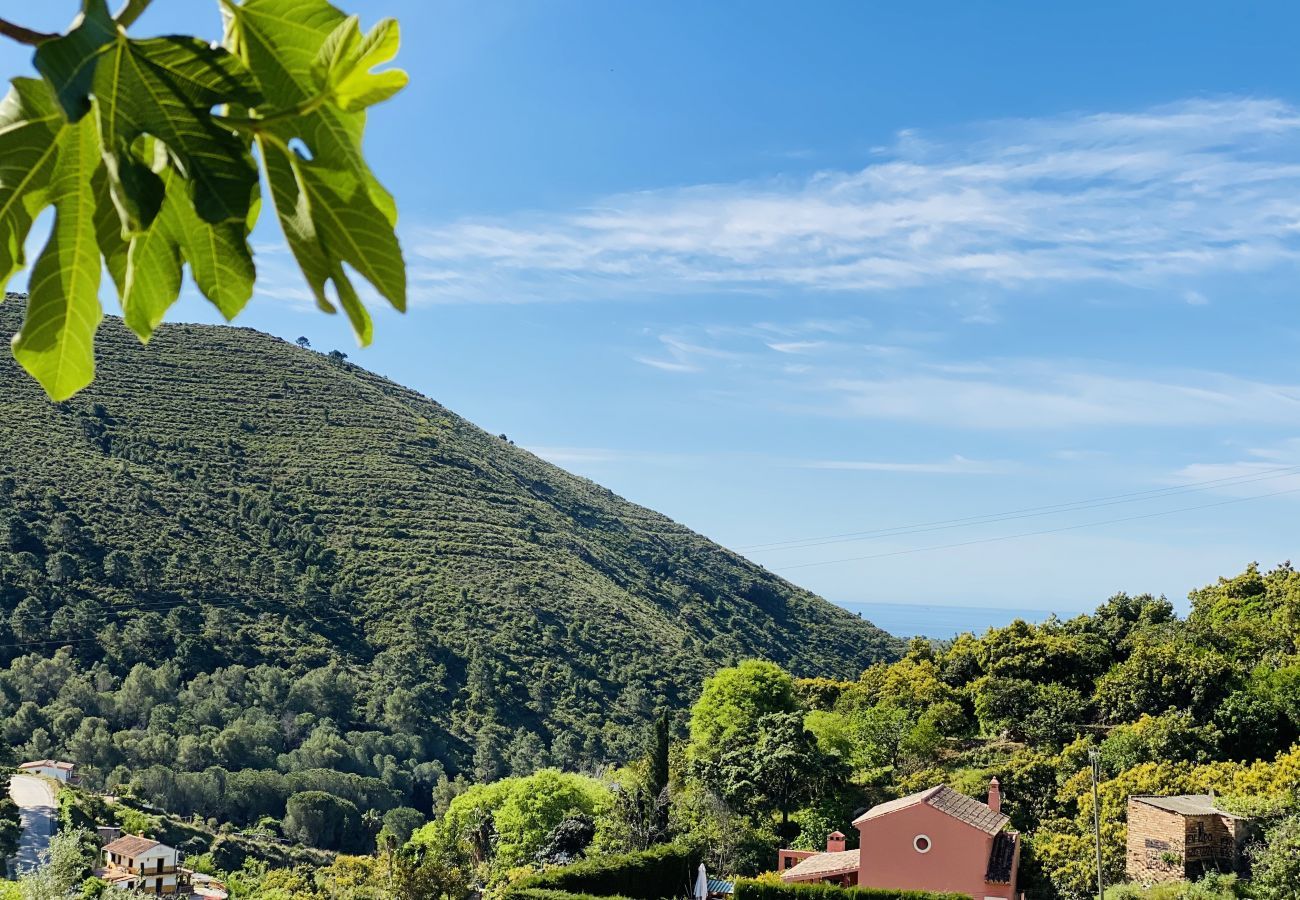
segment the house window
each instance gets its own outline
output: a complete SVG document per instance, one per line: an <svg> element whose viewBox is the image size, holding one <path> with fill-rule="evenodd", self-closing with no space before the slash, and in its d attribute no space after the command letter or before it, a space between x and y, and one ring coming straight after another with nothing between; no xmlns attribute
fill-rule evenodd
<svg viewBox="0 0 1300 900"><path fill-rule="evenodd" d="M916 836L913 841L914 849L919 853L928 853L932 846L931 839L926 835L922 834Z"/></svg>

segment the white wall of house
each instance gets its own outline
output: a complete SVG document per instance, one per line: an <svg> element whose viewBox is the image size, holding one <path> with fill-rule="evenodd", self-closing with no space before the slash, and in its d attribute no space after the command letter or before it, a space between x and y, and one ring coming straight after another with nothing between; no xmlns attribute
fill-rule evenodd
<svg viewBox="0 0 1300 900"><path fill-rule="evenodd" d="M71 773L69 769L50 766L39 766L37 767L28 767L21 770L25 774L41 775L53 778L65 783L69 780Z"/></svg>
<svg viewBox="0 0 1300 900"><path fill-rule="evenodd" d="M133 857L127 857L121 854L110 854L106 849L103 854L105 865L115 865L138 874L161 874L169 870L174 870L178 861L178 854L175 849L164 845L158 845Z"/></svg>
<svg viewBox="0 0 1300 900"><path fill-rule="evenodd" d="M134 864L135 870L143 874L155 873L160 867L164 870L176 868L177 862L177 851L173 848L161 844L135 857Z"/></svg>
<svg viewBox="0 0 1300 900"><path fill-rule="evenodd" d="M176 893L178 885L178 877L176 873L158 875L142 875L136 876L129 882L123 882L118 885L125 890L135 890L150 894L159 893Z"/></svg>
<svg viewBox="0 0 1300 900"><path fill-rule="evenodd" d="M159 844L132 857L111 853L106 849L103 854L105 866L111 871L120 872L124 870L130 873L129 878L111 879L117 888L136 890L146 894L177 894L180 877L177 867L179 859L178 851L174 848Z"/></svg>

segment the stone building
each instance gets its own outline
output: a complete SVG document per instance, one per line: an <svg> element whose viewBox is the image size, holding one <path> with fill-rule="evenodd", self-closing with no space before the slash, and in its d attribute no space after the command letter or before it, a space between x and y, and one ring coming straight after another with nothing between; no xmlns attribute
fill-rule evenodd
<svg viewBox="0 0 1300 900"><path fill-rule="evenodd" d="M1195 879L1210 871L1228 872L1241 871L1244 863L1244 849L1248 834L1248 820L1217 808L1213 795L1181 795L1163 797L1133 796L1128 799L1127 810L1128 827L1126 869L1128 880L1144 884Z"/></svg>

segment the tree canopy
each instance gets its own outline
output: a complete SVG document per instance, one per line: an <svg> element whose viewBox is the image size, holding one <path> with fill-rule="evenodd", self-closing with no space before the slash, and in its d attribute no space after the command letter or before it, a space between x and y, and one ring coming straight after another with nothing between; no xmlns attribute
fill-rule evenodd
<svg viewBox="0 0 1300 900"><path fill-rule="evenodd" d="M698 760L715 760L729 749L734 742L752 737L761 718L772 713L792 712L797 708L793 678L774 663L757 660L748 660L735 667L724 669L705 680L699 699L692 708L690 727L692 755Z"/></svg>

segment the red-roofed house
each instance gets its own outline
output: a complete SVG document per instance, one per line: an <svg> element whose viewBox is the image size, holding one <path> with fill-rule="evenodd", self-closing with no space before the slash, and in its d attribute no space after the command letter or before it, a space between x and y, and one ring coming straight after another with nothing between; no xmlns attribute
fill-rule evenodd
<svg viewBox="0 0 1300 900"><path fill-rule="evenodd" d="M21 763L18 767L23 773L28 774L42 775L63 782L75 781L75 763L46 759L44 760L35 760Z"/></svg>
<svg viewBox="0 0 1300 900"><path fill-rule="evenodd" d="M828 839L826 852L780 850L778 862L781 878L790 882L827 882L849 886L956 892L967 894L976 900L1015 900L1020 847L1020 834L1007 828L1009 820L1001 812L1001 794L997 779L991 780L987 804L966 796L943 785L875 806L853 821L859 833L859 850L844 850L844 835L836 831Z"/></svg>
<svg viewBox="0 0 1300 900"><path fill-rule="evenodd" d="M179 855L176 849L146 837L128 834L117 838L102 848L103 865L95 870L95 874L113 887L145 894L190 896L188 871L178 867Z"/></svg>

